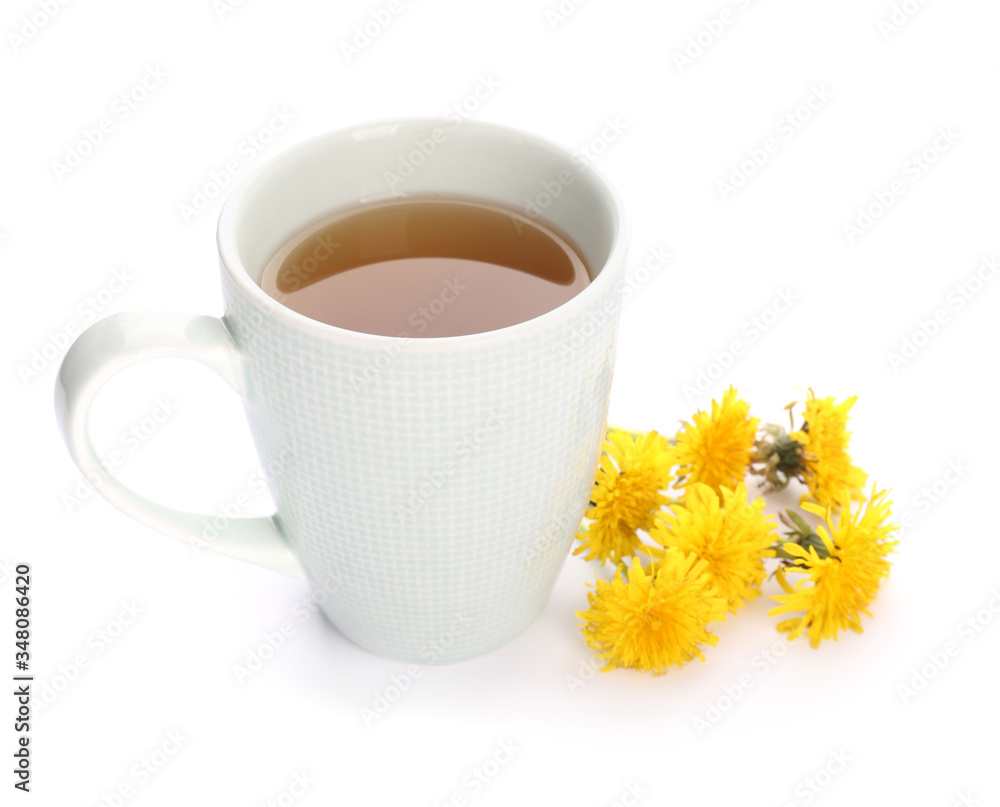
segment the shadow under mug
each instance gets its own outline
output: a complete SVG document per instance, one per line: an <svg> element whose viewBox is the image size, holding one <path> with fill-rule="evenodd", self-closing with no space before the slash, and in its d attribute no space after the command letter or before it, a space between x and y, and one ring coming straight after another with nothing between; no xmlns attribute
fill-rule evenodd
<svg viewBox="0 0 1000 807"><path fill-rule="evenodd" d="M225 316L127 311L97 322L68 349L57 379L56 411L69 451L81 470L114 506L167 535L278 571L308 579L326 617L349 639L372 652L410 662L447 663L486 653L519 635L544 608L588 503L605 431L628 235L621 199L596 170L579 164L568 151L534 136L494 124L408 118L329 133L298 144L255 170L231 193L220 215L218 234ZM571 238L595 273L591 283L569 301L533 319L494 331L449 337L382 336L349 331L307 318L273 300L257 285L266 262L297 231L334 211L386 198L440 196L478 198L548 220ZM239 393L276 508L274 516L237 519L207 539L203 515L167 508L130 490L104 470L87 436L87 412L100 387L119 370L144 360L165 357L189 358L211 367Z"/></svg>

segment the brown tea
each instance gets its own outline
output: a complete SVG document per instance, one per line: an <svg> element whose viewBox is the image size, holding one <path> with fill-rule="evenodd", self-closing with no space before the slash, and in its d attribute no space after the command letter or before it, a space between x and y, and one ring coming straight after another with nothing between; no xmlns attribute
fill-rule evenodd
<svg viewBox="0 0 1000 807"><path fill-rule="evenodd" d="M507 209L479 201L452 199L405 199L354 207L314 224L289 241L267 263L260 283L264 291L290 308L313 319L350 330L380 335L426 337L453 336L494 330L536 317L571 299L591 281L587 265L568 239L548 226Z"/></svg>

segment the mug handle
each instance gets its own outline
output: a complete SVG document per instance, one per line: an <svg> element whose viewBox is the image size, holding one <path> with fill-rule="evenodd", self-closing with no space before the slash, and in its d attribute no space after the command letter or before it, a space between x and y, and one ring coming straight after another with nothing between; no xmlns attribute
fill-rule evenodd
<svg viewBox="0 0 1000 807"><path fill-rule="evenodd" d="M198 361L215 371L240 395L246 396L248 385L243 360L231 335L222 320L215 317L166 312L122 312L93 324L70 347L61 365L56 384L56 415L72 458L88 480L99 480L95 487L110 503L136 520L171 537L292 576L306 577L302 564L279 531L273 517L234 518L212 543L207 544L199 537L205 516L170 508L139 495L105 471L87 434L87 419L92 401L103 385L120 370L143 361L158 358L183 358Z"/></svg>

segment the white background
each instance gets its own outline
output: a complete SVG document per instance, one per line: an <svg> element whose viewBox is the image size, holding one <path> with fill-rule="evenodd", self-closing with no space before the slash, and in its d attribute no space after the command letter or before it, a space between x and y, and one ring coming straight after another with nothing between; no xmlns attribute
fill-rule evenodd
<svg viewBox="0 0 1000 807"><path fill-rule="evenodd" d="M990 504L996 500L998 279L971 282L978 291L959 308L957 292L998 249L1000 7L984 0L914 2L896 32L878 26L894 12L890 1L586 2L558 21L545 3L404 0L383 30L348 60L342 45L385 3L246 0L223 14L212 1L67 3L32 38L16 39L43 3L11 0L0 14L2 95L0 233L3 305L4 507L10 522L1 539L2 676L13 674L13 563L31 563L35 691L55 694L45 709L36 701L32 793L9 802L51 805L129 804L288 804L295 773L313 782L295 804L459 804L649 804L953 804L965 797L996 805L1000 545ZM616 424L668 432L732 381L764 421L783 422L783 406L811 385L819 395L860 396L852 417L854 456L913 519L864 631L814 650L800 640L772 665L761 654L779 640L764 596L718 627L720 642L700 661L660 678L624 670L573 681L590 657L576 624L596 567L571 558L542 617L516 641L485 657L450 667L422 669L387 712L366 723L364 713L407 667L358 650L321 618L298 619L292 610L308 595L304 583L183 546L136 524L87 491L57 435L52 384L70 331L118 310L159 309L222 313L213 236L222 196L186 222L180 210L231 159L245 172L290 144L320 132L390 116L442 114L462 103L477 118L522 127L572 147L603 151L596 162L620 189L632 216L634 268L660 246L674 255L626 304L610 415ZM165 503L216 514L242 496L266 514L240 401L203 368L160 361L119 375L99 397L90 425L99 451L123 456L119 476ZM233 671L286 621L295 631L253 676L239 683ZM898 180L904 193L852 242L843 227ZM70 173L54 168L104 116L114 128ZM769 137L778 147L735 194L718 188ZM908 700L897 688L953 641L958 652ZM126 118L118 102L152 67L167 75ZM725 10L722 32L680 69L675 55ZM295 118L261 153L247 145L278 108ZM2 788L10 793L13 698L3 704ZM794 129L778 123L808 100L813 86L831 96ZM159 398L177 409L140 442L124 435L155 413ZM470 784L506 741L517 749L486 785ZM693 401L683 389L709 370L718 378ZM711 364L736 340L742 351L721 375ZM889 357L914 336L922 347L900 366ZM938 309L948 318L929 338L917 334ZM172 730L185 738L174 754L158 754ZM795 297L785 313L768 312L780 291ZM478 102L466 100L484 80L500 85ZM142 612L126 627L114 624L132 602Z"/></svg>

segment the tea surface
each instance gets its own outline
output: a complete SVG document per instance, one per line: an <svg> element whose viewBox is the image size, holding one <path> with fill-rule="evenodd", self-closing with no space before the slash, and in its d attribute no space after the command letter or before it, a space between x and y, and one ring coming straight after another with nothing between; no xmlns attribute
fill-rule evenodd
<svg viewBox="0 0 1000 807"><path fill-rule="evenodd" d="M532 319L568 301L591 282L587 265L567 239L544 224L507 209L478 201L437 198L397 200L357 207L336 214L307 228L279 249L265 267L260 284L263 290L286 306L313 319L350 330L381 335L423 337L453 336L493 330Z"/></svg>

